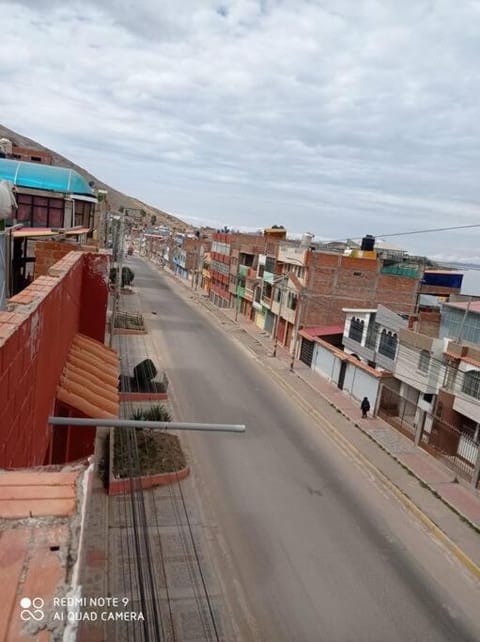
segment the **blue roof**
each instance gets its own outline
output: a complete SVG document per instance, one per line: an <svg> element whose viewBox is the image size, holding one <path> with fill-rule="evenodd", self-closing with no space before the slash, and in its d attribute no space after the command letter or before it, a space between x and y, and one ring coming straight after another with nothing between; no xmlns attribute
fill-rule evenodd
<svg viewBox="0 0 480 642"><path fill-rule="evenodd" d="M91 196L95 196L95 192L85 179L77 172L69 168L39 164L0 158L0 178L8 181L19 187L25 187L65 193L81 194Z"/></svg>

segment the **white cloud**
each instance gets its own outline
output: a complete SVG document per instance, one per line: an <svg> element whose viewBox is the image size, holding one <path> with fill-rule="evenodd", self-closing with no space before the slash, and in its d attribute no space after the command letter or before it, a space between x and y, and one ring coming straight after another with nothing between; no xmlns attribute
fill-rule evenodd
<svg viewBox="0 0 480 642"><path fill-rule="evenodd" d="M105 1L31 0L0 2L2 33L0 59L5 82L2 88L2 123L36 139L79 162L116 187L184 216L209 218L240 227L281 223L297 232L311 228L317 235L338 238L477 222L480 119L478 113L480 43L478 39L480 12L478 3L383 0L223 0ZM475 256L479 235L475 231L403 237L411 251Z"/></svg>

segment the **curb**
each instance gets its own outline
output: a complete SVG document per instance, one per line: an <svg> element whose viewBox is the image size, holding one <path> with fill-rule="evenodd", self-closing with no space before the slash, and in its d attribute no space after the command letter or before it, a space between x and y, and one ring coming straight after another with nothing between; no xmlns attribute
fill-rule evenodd
<svg viewBox="0 0 480 642"><path fill-rule="evenodd" d="M426 487L429 491L470 526L474 530L478 533L480 533L479 525L472 521L455 506L446 499L440 495L438 491L427 482L418 474L399 459L396 455L385 448L383 444L376 440L374 436L361 425L356 422L353 418L340 408L334 404L331 400L309 382L297 374L298 378L307 385L326 402L350 422L382 450L420 483Z"/></svg>
<svg viewBox="0 0 480 642"><path fill-rule="evenodd" d="M426 527L429 532L449 550L460 563L472 573L476 578L480 579L480 567L454 543L442 529L433 522L413 501L374 464L353 445L350 441L293 388L267 363L261 362L264 368L280 386L292 396L300 407L324 425L324 432L336 443L339 448L347 450L352 456L373 474L380 482L387 489ZM478 527L451 505L440 497L438 493L382 446L368 433L357 424L347 415L307 381L295 373L298 378L318 394L327 403L333 407L387 453L393 459L423 484L450 509L465 520L471 527L478 531ZM174 281L188 289L175 275L165 271ZM217 318L219 317L205 304L204 307ZM230 322L230 318L219 309L223 316ZM249 347L245 346L254 356L258 357ZM250 337L257 339L247 331Z"/></svg>
<svg viewBox="0 0 480 642"><path fill-rule="evenodd" d="M162 473L132 478L133 479L115 478L109 479L108 494L109 496L129 493L138 489L138 484L144 490L157 486L168 485L185 479L190 473L190 469L188 466L180 470L168 473Z"/></svg>
<svg viewBox="0 0 480 642"><path fill-rule="evenodd" d="M120 392L120 402L139 402L160 400L164 401L168 400L168 393L161 393L149 392L145 393L133 392Z"/></svg>
<svg viewBox="0 0 480 642"><path fill-rule="evenodd" d="M312 415L324 425L324 432L340 447L348 451L351 455L374 475L407 509L421 521L424 525L456 558L466 568L477 578L480 579L480 567L472 560L449 538L447 534L443 531L394 483L376 466L352 444L349 440L312 406L275 371L271 367L266 365L266 369L282 388L287 391L295 400L308 414Z"/></svg>

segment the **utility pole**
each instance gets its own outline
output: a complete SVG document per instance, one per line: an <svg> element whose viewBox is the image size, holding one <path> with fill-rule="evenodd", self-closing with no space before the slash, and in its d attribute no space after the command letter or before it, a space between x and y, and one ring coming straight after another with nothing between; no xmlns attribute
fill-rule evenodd
<svg viewBox="0 0 480 642"><path fill-rule="evenodd" d="M240 306L240 297L238 291L238 282L239 278L237 275L235 278L235 293L236 297L235 302L236 302L235 309L235 320L237 323L238 319L238 315Z"/></svg>
<svg viewBox="0 0 480 642"><path fill-rule="evenodd" d="M295 321L294 332L294 336L293 347L291 355L290 372L294 372L294 366L296 355L300 322L303 309L303 295L304 289L302 288L298 296L298 304L296 317Z"/></svg>
<svg viewBox="0 0 480 642"><path fill-rule="evenodd" d="M113 337L115 326L116 318L119 310L120 294L122 279L123 257L124 251L124 215L119 216L113 218L113 249L112 256L115 270L114 287L110 325L109 347L112 347Z"/></svg>
<svg viewBox="0 0 480 642"><path fill-rule="evenodd" d="M278 337L279 325L281 321L281 316L283 304L284 297L288 280L288 275L282 275L282 283L280 289L281 294L280 297L279 307L277 320L275 328L274 339L274 346L272 356L275 357L277 356Z"/></svg>

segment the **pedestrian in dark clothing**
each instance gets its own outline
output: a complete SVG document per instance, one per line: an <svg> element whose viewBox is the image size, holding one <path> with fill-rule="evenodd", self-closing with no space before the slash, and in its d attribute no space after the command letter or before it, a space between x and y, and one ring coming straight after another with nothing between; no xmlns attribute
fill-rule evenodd
<svg viewBox="0 0 480 642"><path fill-rule="evenodd" d="M367 397L364 397L361 403L362 417L363 418L367 418L367 414L370 409L370 403Z"/></svg>

